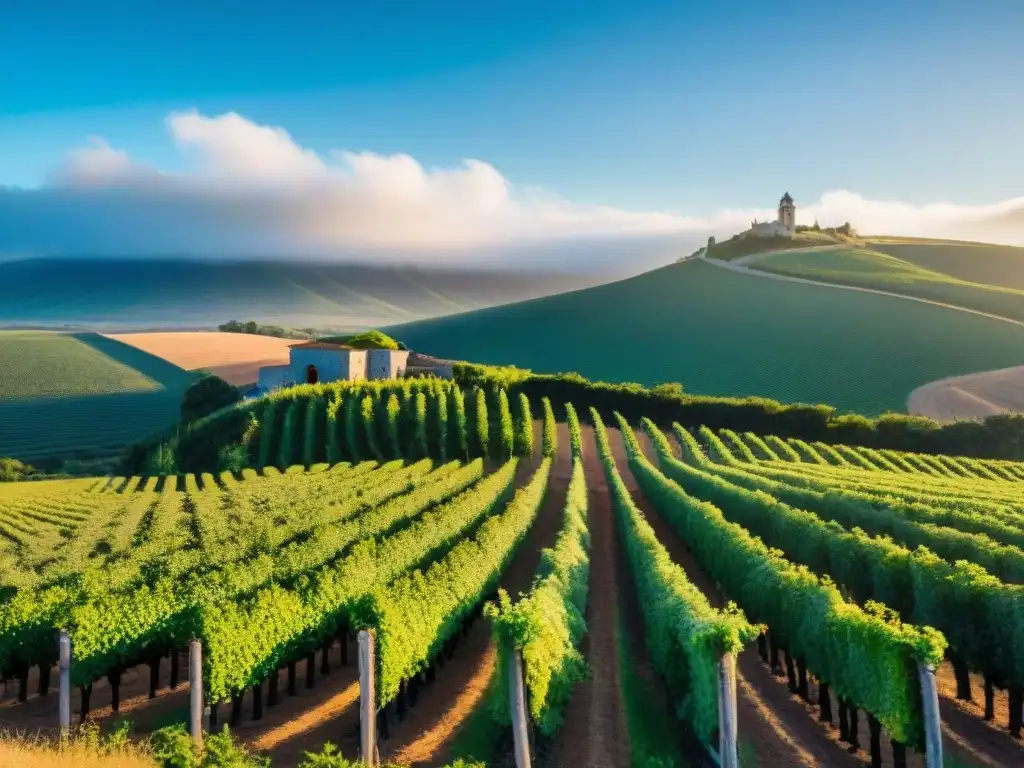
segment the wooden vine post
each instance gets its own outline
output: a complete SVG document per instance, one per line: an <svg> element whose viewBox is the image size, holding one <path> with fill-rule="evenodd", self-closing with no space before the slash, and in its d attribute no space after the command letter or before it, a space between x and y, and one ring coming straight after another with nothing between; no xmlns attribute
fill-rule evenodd
<svg viewBox="0 0 1024 768"><path fill-rule="evenodd" d="M935 671L934 666L918 661L918 672L922 697L922 706L924 717L926 760L926 768L942 768L943 762L941 727Z"/></svg>
<svg viewBox="0 0 1024 768"><path fill-rule="evenodd" d="M719 660L718 667L719 757L721 768L738 768L738 737L736 675L736 658L734 654L726 654Z"/></svg>
<svg viewBox="0 0 1024 768"><path fill-rule="evenodd" d="M531 764L528 719L526 708L521 654L518 649L512 648L510 656L511 662L508 667L509 681L510 709L514 742L514 751L516 768L530 768Z"/></svg>
<svg viewBox="0 0 1024 768"><path fill-rule="evenodd" d="M376 762L376 705L375 682L375 637L372 631L361 630L358 635L358 658L360 689L360 751L363 765L374 766Z"/></svg>
<svg viewBox="0 0 1024 768"><path fill-rule="evenodd" d="M189 642L189 674L190 696L190 734L195 745L201 749L203 742L204 709L203 702L202 663L202 647L199 640L194 639Z"/></svg>
<svg viewBox="0 0 1024 768"><path fill-rule="evenodd" d="M59 697L58 710L60 735L61 739L67 738L70 730L70 704L71 684L70 679L71 647L69 635L65 630L61 630L59 636Z"/></svg>

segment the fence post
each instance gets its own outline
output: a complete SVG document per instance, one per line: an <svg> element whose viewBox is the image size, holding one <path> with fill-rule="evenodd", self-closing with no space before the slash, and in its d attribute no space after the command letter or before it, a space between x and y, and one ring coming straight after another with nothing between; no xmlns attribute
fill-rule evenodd
<svg viewBox="0 0 1024 768"><path fill-rule="evenodd" d="M376 707L375 684L375 639L371 630L361 630L358 635L358 656L360 691L360 737L361 757L364 765L372 766L376 764Z"/></svg>
<svg viewBox="0 0 1024 768"><path fill-rule="evenodd" d="M737 706L735 656L731 654L726 654L719 660L718 669L719 746L719 756L721 768L738 768L737 721L736 712Z"/></svg>
<svg viewBox="0 0 1024 768"><path fill-rule="evenodd" d="M925 732L926 764L927 768L942 768L943 762L941 727L935 672L935 667L918 661L918 672L921 690Z"/></svg>
<svg viewBox="0 0 1024 768"><path fill-rule="evenodd" d="M203 720L204 716L202 672L202 647L200 641L196 639L192 639L189 644L189 673L190 695L190 733L193 741L198 748L202 749L203 737Z"/></svg>
<svg viewBox="0 0 1024 768"><path fill-rule="evenodd" d="M70 678L71 648L69 635L66 630L61 630L59 636L59 723L60 735L62 739L68 736L70 728L70 699L71 689Z"/></svg>
<svg viewBox="0 0 1024 768"><path fill-rule="evenodd" d="M529 736L522 668L522 658L518 649L512 648L509 657L511 662L508 669L509 679L510 710L512 721L515 760L516 768L530 768L531 764Z"/></svg>

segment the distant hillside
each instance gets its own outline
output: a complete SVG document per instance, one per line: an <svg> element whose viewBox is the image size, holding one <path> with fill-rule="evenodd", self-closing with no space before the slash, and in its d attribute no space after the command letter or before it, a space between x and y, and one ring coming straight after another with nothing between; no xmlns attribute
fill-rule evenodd
<svg viewBox="0 0 1024 768"><path fill-rule="evenodd" d="M177 421L182 393L197 376L141 350L92 333L64 334L40 332L0 332L0 455L30 461L101 457L116 454L126 445L167 428Z"/></svg>
<svg viewBox="0 0 1024 768"><path fill-rule="evenodd" d="M969 282L927 268L874 248L833 247L829 248L779 251L752 256L744 260L744 266L763 271L839 284L882 290L964 307L1013 319L1024 321L1024 291ZM948 246L947 258L955 262L950 254L960 252L959 261L968 263L961 272L973 271L968 267L974 250L969 247ZM922 256L929 252L929 246L904 246ZM1020 265L1024 269L1024 256Z"/></svg>
<svg viewBox="0 0 1024 768"><path fill-rule="evenodd" d="M53 327L76 326L107 330L154 328L213 328L235 317L299 328L348 331L461 312L594 285L602 281L598 276L473 270L436 270L274 262L221 263L168 259L35 259L3 263L0 284L0 325Z"/></svg>
<svg viewBox="0 0 1024 768"><path fill-rule="evenodd" d="M908 394L920 385L943 377L1019 364L1024 358L1024 328L992 319L890 297L785 282L731 272L696 259L607 285L512 305L388 328L387 332L418 351L450 358L517 365L541 372L577 372L593 379L648 384L678 380L688 391L700 394L759 395L787 401L823 402L867 414L905 410Z"/></svg>
<svg viewBox="0 0 1024 768"><path fill-rule="evenodd" d="M933 241L904 238L880 238L868 240L869 248L891 255L920 267L947 275L961 280L1024 291L1024 248L1020 247L944 241Z"/></svg>

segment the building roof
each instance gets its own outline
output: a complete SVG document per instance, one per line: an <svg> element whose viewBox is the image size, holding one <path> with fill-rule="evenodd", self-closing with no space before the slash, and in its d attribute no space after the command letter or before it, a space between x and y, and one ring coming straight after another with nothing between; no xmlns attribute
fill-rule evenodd
<svg viewBox="0 0 1024 768"><path fill-rule="evenodd" d="M787 191L781 199L779 204L788 203L793 203L793 199Z"/></svg>
<svg viewBox="0 0 1024 768"><path fill-rule="evenodd" d="M343 350L353 350L354 348L343 344L315 341L308 341L293 345L290 345L290 349L320 349Z"/></svg>

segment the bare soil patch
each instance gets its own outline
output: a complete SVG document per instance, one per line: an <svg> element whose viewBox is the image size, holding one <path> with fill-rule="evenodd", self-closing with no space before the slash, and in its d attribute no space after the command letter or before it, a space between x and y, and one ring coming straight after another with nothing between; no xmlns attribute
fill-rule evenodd
<svg viewBox="0 0 1024 768"><path fill-rule="evenodd" d="M923 385L909 395L907 407L910 414L926 416L941 422L948 422L960 419L979 419L991 415L1005 412L1024 413L1024 365L991 371L986 371L943 379Z"/></svg>
<svg viewBox="0 0 1024 768"><path fill-rule="evenodd" d="M249 334L198 331L200 332L169 332L108 334L108 338L130 345L168 361L186 370L207 370L235 385L243 385L257 381L259 367L287 363L289 359L289 347L302 341Z"/></svg>
<svg viewBox="0 0 1024 768"><path fill-rule="evenodd" d="M574 689L565 712L565 719L554 744L551 760L555 768L583 765L605 768L630 765L629 738L620 675L617 623L620 600L620 585L616 577L617 547L608 490L591 428L583 425L584 465L588 490L588 522L591 544L586 633L580 646L590 668L590 675Z"/></svg>
<svg viewBox="0 0 1024 768"><path fill-rule="evenodd" d="M1013 738L1008 729L1009 709L1009 699L1007 690L995 688L993 700L994 720L984 721L984 681L982 675L970 674L972 701L963 701L956 699L956 682L952 665L947 661L936 670L937 683L940 700L940 710L946 734L953 743L967 751L982 765L1010 767L1024 765L1024 743Z"/></svg>

